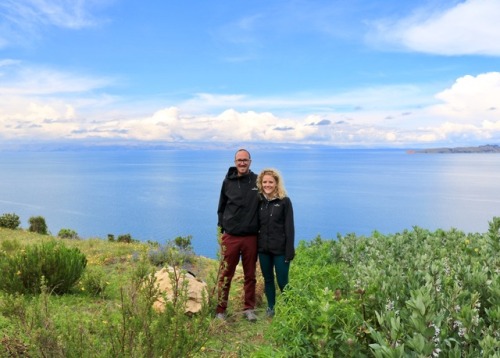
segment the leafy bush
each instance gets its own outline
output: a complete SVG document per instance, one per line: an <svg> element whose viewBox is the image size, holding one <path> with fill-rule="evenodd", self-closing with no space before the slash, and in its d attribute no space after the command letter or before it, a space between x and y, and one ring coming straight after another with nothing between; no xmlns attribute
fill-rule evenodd
<svg viewBox="0 0 500 358"><path fill-rule="evenodd" d="M10 229L17 229L20 225L21 224L19 216L14 213L7 213L0 216L0 227L2 227Z"/></svg>
<svg viewBox="0 0 500 358"><path fill-rule="evenodd" d="M122 289L119 315L110 315L108 319L109 325L109 339L112 348L109 356L146 357L188 357L200 352L201 348L206 342L209 336L211 328L210 310L208 306L204 305L201 312L195 315L186 315L185 310L185 304L189 296L187 285L179 285L177 290L173 290L173 297L169 298L158 290L156 280L150 272L140 280L134 280L131 285ZM164 311L159 312L154 309L153 304L161 295L166 303ZM137 278L143 275L143 270L139 268L139 272L133 275Z"/></svg>
<svg viewBox="0 0 500 358"><path fill-rule="evenodd" d="M37 217L30 217L29 220L29 226L28 231L33 232L44 235L48 235L48 228L44 217L40 216L35 216Z"/></svg>
<svg viewBox="0 0 500 358"><path fill-rule="evenodd" d="M80 282L81 290L93 296L99 297L103 297L105 292L106 288L109 284L106 280L106 274L102 268L98 267L88 267L85 272Z"/></svg>
<svg viewBox="0 0 500 358"><path fill-rule="evenodd" d="M317 356L321 351L321 356L355 356L359 349L356 343L358 330L363 324L359 301L356 297L344 296L348 290L348 278L343 264L333 262L331 253L334 245L334 241L325 241L317 238L310 243L301 242L298 247L296 257L292 263L290 274L291 279L283 294L279 296L276 306L276 315L272 323L270 334L278 346L284 347L280 355L295 357L308 357Z"/></svg>
<svg viewBox="0 0 500 358"><path fill-rule="evenodd" d="M191 243L192 236L187 236L185 237L177 237L173 240L168 241L166 245L157 245L149 251L148 256L150 263L156 266L162 266L166 265L175 266L182 266L183 264L192 263L196 257Z"/></svg>
<svg viewBox="0 0 500 358"><path fill-rule="evenodd" d="M119 235L117 239L117 242L127 243L131 243L133 240L130 234L121 234L123 235Z"/></svg>
<svg viewBox="0 0 500 358"><path fill-rule="evenodd" d="M193 236L190 235L183 237L182 236L176 237L173 241L175 245L179 250L188 253L192 253L193 251L192 241L192 237Z"/></svg>
<svg viewBox="0 0 500 358"><path fill-rule="evenodd" d="M68 292L71 288L80 278L85 268L87 260L83 254L76 248L68 248L60 242L51 240L37 245L31 245L13 255L9 255L0 252L0 266L2 274L0 278L0 289L10 293L39 293L43 282L51 292L62 294Z"/></svg>
<svg viewBox="0 0 500 358"><path fill-rule="evenodd" d="M279 351L282 356L356 356L395 357L500 357L500 258L498 254L500 219L494 218L486 234L466 234L456 229L431 231L416 227L396 234L386 235L374 232L370 238L356 235L339 236L337 241L317 239L309 244L300 243L296 260L292 261L289 286L277 302L276 315L269 334L277 346L287 347Z"/></svg>
<svg viewBox="0 0 500 358"><path fill-rule="evenodd" d="M169 260L170 252L170 247L167 245L160 245L160 246L150 249L148 253L148 259L151 264L157 267L160 267L166 265Z"/></svg>
<svg viewBox="0 0 500 358"><path fill-rule="evenodd" d="M76 231L70 229L64 228L59 231L57 236L60 238L67 239L79 239L79 237Z"/></svg>

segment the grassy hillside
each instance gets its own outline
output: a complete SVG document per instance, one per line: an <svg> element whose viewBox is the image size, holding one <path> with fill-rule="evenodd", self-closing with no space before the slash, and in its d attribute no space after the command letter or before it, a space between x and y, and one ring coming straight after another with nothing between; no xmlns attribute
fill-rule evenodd
<svg viewBox="0 0 500 358"><path fill-rule="evenodd" d="M291 265L290 282L285 293L278 297L275 318L271 321L265 318L261 276L257 288L259 300L258 312L261 319L255 324L245 321L240 312L242 275L240 270L235 277L230 298L230 315L228 321L222 322L213 319L215 301L210 297L203 311L190 317L182 310L182 290L161 315L150 309L155 296L148 275L155 268L154 251L159 248L143 243L121 243L98 240L61 240L66 246L78 248L88 258L85 274L69 293L58 296L45 291L35 295L20 295L0 293L0 337L4 356L101 357L357 357L500 357L500 218L493 218L487 233L464 233L457 229L431 231L417 227L398 233L383 235L377 232L368 237L352 234L327 241L320 237L298 244L296 257ZM0 229L0 266L3 259L52 238L17 230ZM183 265L207 283L209 293L213 290L218 264L215 260L194 256L184 260Z"/></svg>
<svg viewBox="0 0 500 358"><path fill-rule="evenodd" d="M22 251L25 247L53 240L62 241L67 247L78 248L87 258L86 274L91 273L95 281L93 286L100 286L104 290L97 294L87 292L82 281L90 279L85 275L69 294L59 296L51 294L17 296L0 292L0 340L4 348L0 356L24 356L72 356L63 345L74 347L76 356L101 357L114 357L113 348L135 344L143 338L131 336L143 334L146 330L139 325L159 325L158 331L163 335L173 334L171 325L187 323L177 316L178 322L162 322L153 318L133 318L139 322L125 322L121 315L153 315L146 307L137 308L141 304L132 300L147 300L151 297L138 298L138 283L148 271L159 269L146 259L150 252L158 249L146 243L135 242L131 243L111 242L99 239L80 240L55 238L25 231L0 228L0 251L7 255ZM226 323L213 320L213 302L204 310L197 321L199 328L185 327L183 334L192 336L178 338L180 344L193 345L188 354L198 356L229 357L246 356L256 349L252 345L260 345L263 341L264 332L269 325L262 307L257 308L262 319L255 324L247 322L239 312L241 305L242 275L240 267L235 277L230 298L229 318ZM183 265L208 284L209 292L212 292L219 262L203 257L195 256ZM124 356L142 356L145 352L124 347ZM259 302L262 302L262 282L258 283ZM117 339L112 349L106 340ZM61 333L69 327L78 332ZM121 336L129 335L130 342L124 342ZM131 311L130 305L136 305L137 313ZM88 335L85 339L77 337L82 334ZM82 349L75 349L79 343ZM170 356L176 356L174 350Z"/></svg>

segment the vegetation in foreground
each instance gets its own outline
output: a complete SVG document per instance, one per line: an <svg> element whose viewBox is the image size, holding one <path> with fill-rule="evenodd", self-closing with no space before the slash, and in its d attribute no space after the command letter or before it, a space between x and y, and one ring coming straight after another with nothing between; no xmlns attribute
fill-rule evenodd
<svg viewBox="0 0 500 358"><path fill-rule="evenodd" d="M215 285L218 265L217 261L193 255L189 238L178 238L163 245L148 243L94 239L80 240L71 229L59 237L0 226L0 357L322 357L500 357L500 218L493 218L487 233L464 233L456 229L431 231L416 227L401 233L386 235L375 232L369 237L350 235L338 237L334 240L316 239L300 243L290 271L290 283L285 293L279 296L274 320L265 319L263 299L258 308L260 319L256 324L245 321L239 313L241 284L236 276L232 288L229 320L219 321L213 318ZM151 273L165 265L176 267L172 279L176 283L188 268L208 284L206 302L201 311L193 315L185 315L184 304L188 298L186 286L178 285L164 312L156 312L151 306L158 296ZM11 213L3 222L16 222Z"/></svg>

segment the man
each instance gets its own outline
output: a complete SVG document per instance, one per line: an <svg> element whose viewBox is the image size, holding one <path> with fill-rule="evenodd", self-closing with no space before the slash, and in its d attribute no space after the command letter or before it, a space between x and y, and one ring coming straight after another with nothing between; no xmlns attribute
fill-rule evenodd
<svg viewBox="0 0 500 358"><path fill-rule="evenodd" d="M258 209L259 198L256 183L257 175L250 170L251 160L250 153L244 149L239 149L235 155L235 166L230 167L223 181L220 196L218 208L218 225L222 231L221 244L221 268L218 283L218 303L215 316L220 319L225 319L231 282L241 256L244 274L244 312L247 319L252 322L257 320L254 310L255 306L256 266L257 257Z"/></svg>

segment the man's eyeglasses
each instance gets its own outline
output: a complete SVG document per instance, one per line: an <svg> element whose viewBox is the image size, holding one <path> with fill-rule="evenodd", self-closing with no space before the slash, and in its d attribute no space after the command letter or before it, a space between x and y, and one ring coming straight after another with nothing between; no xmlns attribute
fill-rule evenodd
<svg viewBox="0 0 500 358"><path fill-rule="evenodd" d="M252 160L248 159L239 159L235 160L236 163L240 163L245 164L250 162Z"/></svg>

